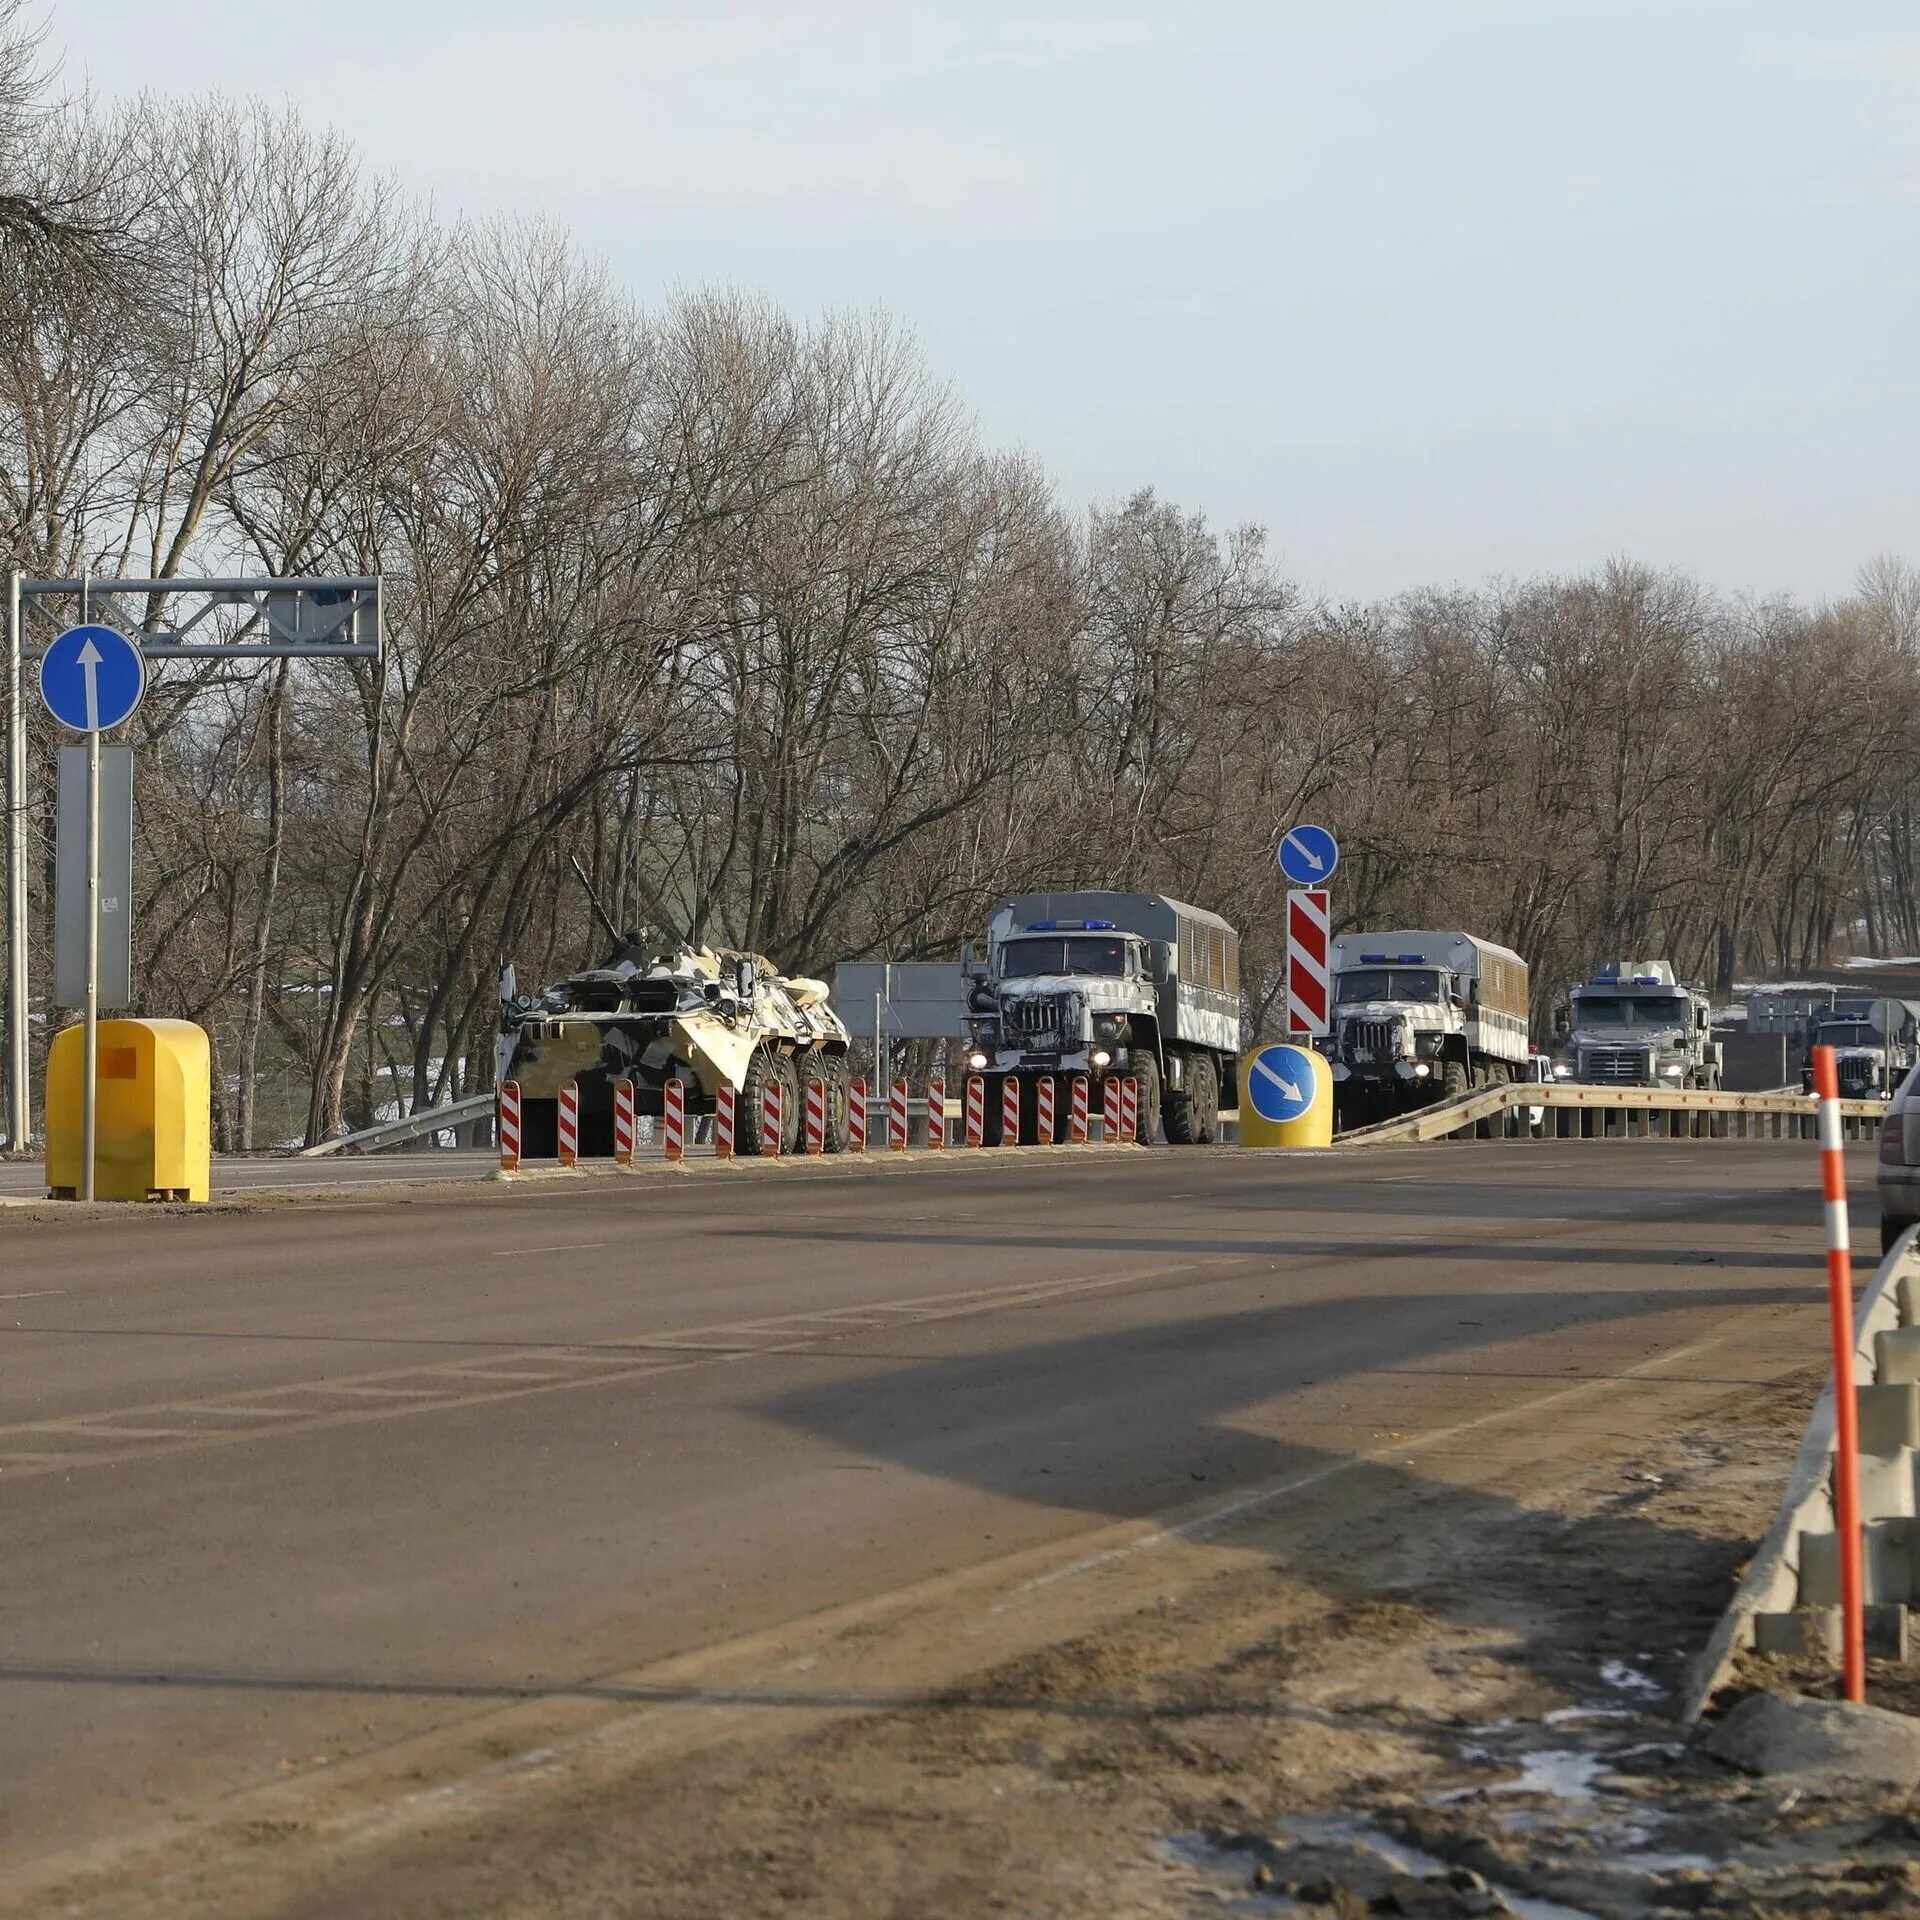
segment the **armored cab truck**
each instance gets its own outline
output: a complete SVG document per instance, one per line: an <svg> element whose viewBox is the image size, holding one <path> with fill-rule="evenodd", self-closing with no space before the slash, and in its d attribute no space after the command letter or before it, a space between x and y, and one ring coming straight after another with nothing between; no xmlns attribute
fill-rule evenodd
<svg viewBox="0 0 1920 1920"><path fill-rule="evenodd" d="M1842 1097L1852 1099L1889 1098L1920 1057L1920 1009L1902 999L1849 997L1837 998L1829 1013L1815 1015L1810 1024L1802 1073L1803 1088L1813 1090L1812 1048L1829 1044L1836 1050L1836 1071Z"/></svg>
<svg viewBox="0 0 1920 1920"><path fill-rule="evenodd" d="M522 1099L522 1152L528 1158L552 1157L556 1149L558 1091L568 1079L579 1083L579 1153L588 1158L613 1152L613 1080L633 1082L637 1114L660 1116L668 1079L680 1080L688 1115L712 1114L720 1086L732 1086L740 1101L735 1150L750 1155L761 1151L760 1115L768 1086L782 1088L783 1152L797 1147L802 1123L802 1091L810 1080L826 1088L826 1150L841 1152L847 1143L850 1076L847 1028L829 1006L826 985L806 977L783 975L762 955L680 945L652 955L627 947L605 966L576 974L536 996L522 997L503 985L499 1078L517 1083Z"/></svg>
<svg viewBox="0 0 1920 1920"><path fill-rule="evenodd" d="M1322 1047L1332 1065L1337 1123L1348 1129L1482 1086L1528 1078L1528 967L1517 953L1462 931L1401 930L1337 935L1332 944L1330 1030Z"/></svg>
<svg viewBox="0 0 1920 1920"><path fill-rule="evenodd" d="M1197 1145L1218 1139L1220 1108L1236 1103L1241 1014L1238 937L1226 921L1214 913L1156 894L1093 890L1016 896L995 908L988 920L985 964L973 970L969 990L969 1067L993 1080L987 1103L989 1138L995 1138L1002 1110L998 1088L1012 1075L1022 1088L1022 1139L1036 1138L1037 1080L1044 1075L1087 1074L1096 1104L1105 1079L1129 1075L1139 1080L1139 1138Z"/></svg>
<svg viewBox="0 0 1920 1920"><path fill-rule="evenodd" d="M1718 1091L1724 1072L1724 1045L1712 1037L1710 1000L1704 992L1680 983L1669 961L1607 961L1591 979L1571 988L1564 1024L1564 1072L1560 1077L1584 1084Z"/></svg>

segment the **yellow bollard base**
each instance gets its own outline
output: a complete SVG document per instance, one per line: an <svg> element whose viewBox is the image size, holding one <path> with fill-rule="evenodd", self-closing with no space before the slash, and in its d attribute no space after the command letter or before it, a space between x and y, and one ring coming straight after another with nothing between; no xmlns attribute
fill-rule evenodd
<svg viewBox="0 0 1920 1920"><path fill-rule="evenodd" d="M99 1021L94 1186L96 1199L107 1201L181 1200L204 1203L210 1199L210 1050L206 1032L191 1023L173 1020L112 1019ZM84 1084L83 1031L77 1024L57 1033L50 1048L46 1087L46 1166L48 1191L53 1198L74 1198L81 1192Z"/></svg>
<svg viewBox="0 0 1920 1920"><path fill-rule="evenodd" d="M1332 1145L1334 1116L1332 1068L1323 1056L1305 1045L1287 1044L1261 1047L1243 1057L1239 1070L1240 1145L1250 1147L1277 1148L1324 1148Z"/></svg>

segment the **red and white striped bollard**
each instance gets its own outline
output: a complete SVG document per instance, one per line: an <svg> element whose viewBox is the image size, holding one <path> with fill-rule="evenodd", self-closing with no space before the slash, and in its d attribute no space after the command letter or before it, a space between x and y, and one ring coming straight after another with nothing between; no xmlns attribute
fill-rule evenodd
<svg viewBox="0 0 1920 1920"><path fill-rule="evenodd" d="M683 1081L674 1075L663 1083L662 1139L664 1156L670 1163L684 1159L685 1135L685 1087Z"/></svg>
<svg viewBox="0 0 1920 1920"><path fill-rule="evenodd" d="M1104 1145L1118 1144L1121 1138L1122 1102L1121 1080L1117 1077L1110 1077L1103 1084L1103 1102L1101 1124L1101 1140Z"/></svg>
<svg viewBox="0 0 1920 1920"><path fill-rule="evenodd" d="M635 1089L633 1082L625 1077L616 1077L612 1083L613 1105L613 1153L616 1164L630 1169L634 1163L637 1130Z"/></svg>
<svg viewBox="0 0 1920 1920"><path fill-rule="evenodd" d="M811 1079L806 1083L804 1117L804 1151L811 1155L824 1154L826 1134L826 1088L823 1080Z"/></svg>
<svg viewBox="0 0 1920 1920"><path fill-rule="evenodd" d="M946 1147L946 1105L944 1076L937 1074L929 1079L927 1093L927 1146L931 1151Z"/></svg>
<svg viewBox="0 0 1920 1920"><path fill-rule="evenodd" d="M501 1169L518 1170L521 1164L521 1097L518 1083L511 1081L503 1082L498 1091L497 1132Z"/></svg>
<svg viewBox="0 0 1920 1920"><path fill-rule="evenodd" d="M965 1094L965 1145L971 1148L981 1147L984 1143L985 1115L985 1084L982 1075L969 1074L966 1081Z"/></svg>
<svg viewBox="0 0 1920 1920"><path fill-rule="evenodd" d="M1076 1073L1071 1078L1069 1130L1069 1144L1086 1146L1089 1139L1089 1079L1085 1074Z"/></svg>
<svg viewBox="0 0 1920 1920"><path fill-rule="evenodd" d="M1139 1081L1137 1076L1128 1075L1122 1082L1122 1103L1121 1136L1126 1144L1136 1144L1139 1139Z"/></svg>
<svg viewBox="0 0 1920 1920"><path fill-rule="evenodd" d="M1035 1100L1036 1108L1036 1143L1042 1146L1055 1145L1055 1081L1052 1075L1042 1075L1037 1079Z"/></svg>
<svg viewBox="0 0 1920 1920"><path fill-rule="evenodd" d="M732 1158L735 1153L735 1137L737 1102L737 1090L729 1084L722 1084L716 1096L714 1136L714 1151L717 1158Z"/></svg>
<svg viewBox="0 0 1920 1920"><path fill-rule="evenodd" d="M1001 1108L1001 1141L1003 1145L1019 1145L1021 1140L1021 1110L1022 1104L1020 1083L1017 1075L1009 1074L1003 1078Z"/></svg>
<svg viewBox="0 0 1920 1920"><path fill-rule="evenodd" d="M762 1157L780 1157L784 1130L784 1086L776 1079L768 1084L764 1094L760 1119Z"/></svg>
<svg viewBox="0 0 1920 1920"><path fill-rule="evenodd" d="M849 1095L847 1151L854 1154L864 1154L867 1150L869 1122L867 1081L861 1077L850 1082Z"/></svg>
<svg viewBox="0 0 1920 1920"><path fill-rule="evenodd" d="M557 1099L557 1157L560 1165L571 1168L578 1165L578 1139L579 1089L577 1081L569 1080L560 1087Z"/></svg>
<svg viewBox="0 0 1920 1920"><path fill-rule="evenodd" d="M906 1152L909 1142L909 1082L903 1078L897 1078L891 1083L888 1108L888 1145L891 1152Z"/></svg>

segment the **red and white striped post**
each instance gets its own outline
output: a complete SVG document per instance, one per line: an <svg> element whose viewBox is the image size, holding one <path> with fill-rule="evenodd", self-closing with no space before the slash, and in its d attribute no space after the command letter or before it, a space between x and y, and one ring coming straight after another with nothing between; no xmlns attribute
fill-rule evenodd
<svg viewBox="0 0 1920 1920"><path fill-rule="evenodd" d="M1330 903L1326 887L1293 889L1288 894L1287 984L1288 988L1288 1035L1325 1036L1329 1030L1329 989Z"/></svg>
<svg viewBox="0 0 1920 1920"><path fill-rule="evenodd" d="M1104 1083L1101 1134L1102 1144L1110 1145L1119 1143L1122 1137L1122 1089L1120 1077L1109 1077Z"/></svg>
<svg viewBox="0 0 1920 1920"><path fill-rule="evenodd" d="M714 1139L714 1150L717 1158L732 1158L735 1153L735 1137L737 1102L737 1090L729 1084L722 1083L716 1096Z"/></svg>
<svg viewBox="0 0 1920 1920"><path fill-rule="evenodd" d="M761 1131L761 1151L764 1158L780 1157L784 1127L784 1087L778 1080L769 1083L765 1088L760 1119Z"/></svg>
<svg viewBox="0 0 1920 1920"><path fill-rule="evenodd" d="M965 1144L972 1149L984 1145L985 1115L985 1085L983 1076L969 1073L966 1080L965 1101Z"/></svg>
<svg viewBox="0 0 1920 1920"><path fill-rule="evenodd" d="M1036 1143L1042 1146L1055 1145L1055 1081L1052 1075L1041 1075L1036 1082Z"/></svg>
<svg viewBox="0 0 1920 1920"><path fill-rule="evenodd" d="M557 1157L560 1165L571 1168L578 1165L578 1136L579 1089L577 1081L569 1080L560 1087L557 1100Z"/></svg>
<svg viewBox="0 0 1920 1920"><path fill-rule="evenodd" d="M663 1083L662 1137L664 1156L670 1163L684 1159L685 1137L685 1087L683 1081L674 1075Z"/></svg>
<svg viewBox="0 0 1920 1920"><path fill-rule="evenodd" d="M1003 1078L1001 1108L1001 1144L1006 1145L1019 1145L1021 1138L1021 1094L1020 1081L1016 1075L1008 1074Z"/></svg>
<svg viewBox="0 0 1920 1920"><path fill-rule="evenodd" d="M849 1095L847 1151L854 1154L863 1154L867 1151L869 1122L867 1082L861 1077L850 1082Z"/></svg>
<svg viewBox="0 0 1920 1920"><path fill-rule="evenodd" d="M1090 1133L1089 1096L1089 1080L1087 1075L1076 1073L1071 1078L1069 1130L1069 1144L1087 1145Z"/></svg>
<svg viewBox="0 0 1920 1920"><path fill-rule="evenodd" d="M1122 1082L1121 1137L1124 1143L1135 1144L1139 1138L1139 1081L1137 1076L1128 1075Z"/></svg>
<svg viewBox="0 0 1920 1920"><path fill-rule="evenodd" d="M909 1082L904 1078L897 1078L891 1083L888 1113L888 1145L891 1152L905 1152L909 1144Z"/></svg>
<svg viewBox="0 0 1920 1920"><path fill-rule="evenodd" d="M518 1083L511 1081L501 1083L498 1093L497 1134L501 1169L510 1171L519 1169L521 1162L521 1097Z"/></svg>
<svg viewBox="0 0 1920 1920"><path fill-rule="evenodd" d="M1843 1670L1845 1698L1858 1705L1865 1699L1863 1560L1859 1494L1859 1439L1854 1377L1853 1283L1843 1144L1835 1050L1830 1045L1813 1049L1813 1067L1822 1162L1837 1438L1835 1501L1841 1577Z"/></svg>
<svg viewBox="0 0 1920 1920"><path fill-rule="evenodd" d="M636 1098L633 1081L624 1077L616 1077L612 1083L613 1105L613 1151L616 1164L630 1169L634 1163L637 1128L636 1121Z"/></svg>
<svg viewBox="0 0 1920 1920"><path fill-rule="evenodd" d="M929 1079L926 1098L927 1110L927 1146L931 1151L946 1147L946 1105L944 1076L937 1073Z"/></svg>
<svg viewBox="0 0 1920 1920"><path fill-rule="evenodd" d="M804 1150L809 1155L824 1154L826 1130L826 1088L823 1080L811 1079L806 1083L804 1117L805 1125Z"/></svg>

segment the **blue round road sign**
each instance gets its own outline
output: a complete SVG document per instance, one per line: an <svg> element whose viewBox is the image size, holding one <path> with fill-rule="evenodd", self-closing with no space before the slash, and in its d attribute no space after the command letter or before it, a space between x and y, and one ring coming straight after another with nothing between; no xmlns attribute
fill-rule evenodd
<svg viewBox="0 0 1920 1920"><path fill-rule="evenodd" d="M40 684L44 702L57 721L78 732L97 732L120 724L136 710L146 686L145 661L137 644L119 631L103 625L84 625L64 631L49 647L40 662Z"/></svg>
<svg viewBox="0 0 1920 1920"><path fill-rule="evenodd" d="M1331 832L1321 826L1304 824L1293 827L1282 838L1278 851L1278 861L1285 878L1297 887L1317 887L1325 884L1337 867L1339 855L1337 843Z"/></svg>
<svg viewBox="0 0 1920 1920"><path fill-rule="evenodd" d="M1313 1104L1316 1091L1315 1063L1305 1049L1277 1044L1260 1049L1250 1063L1243 1092L1261 1118L1276 1124L1301 1118Z"/></svg>

